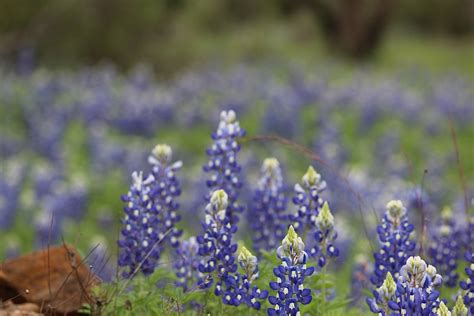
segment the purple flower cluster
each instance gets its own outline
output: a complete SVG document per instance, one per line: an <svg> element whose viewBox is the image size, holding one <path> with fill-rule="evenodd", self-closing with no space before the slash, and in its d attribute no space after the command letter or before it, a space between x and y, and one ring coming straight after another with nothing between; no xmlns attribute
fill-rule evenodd
<svg viewBox="0 0 474 316"><path fill-rule="evenodd" d="M452 216L452 212L450 208L446 207L442 212L442 218L440 223L437 227L437 231L432 234L430 246L428 250L428 254L433 264L436 266L443 277L444 284L449 287L455 287L458 283L457 262L461 255L461 232L456 227Z"/></svg>
<svg viewBox="0 0 474 316"><path fill-rule="evenodd" d="M370 287L370 277L372 273L372 268L370 263L368 259L365 255L360 254L356 256L352 270L351 283L351 296L352 300L351 305L358 306L362 305L362 301L366 298L365 297L364 291Z"/></svg>
<svg viewBox="0 0 474 316"><path fill-rule="evenodd" d="M385 279L388 272L397 277L400 270L408 258L414 254L415 247L415 243L411 238L411 234L414 228L413 225L408 222L408 218L406 213L406 209L401 201L397 200L393 200L387 203L387 209L380 225L377 226L377 231L381 247L380 251L374 254L375 264L374 269L374 273L371 278L371 282L377 287L381 286Z"/></svg>
<svg viewBox="0 0 474 316"><path fill-rule="evenodd" d="M148 157L148 161L152 167L152 173L154 181L150 185L150 195L153 205L153 210L158 219L157 228L159 232L158 237L167 241L172 247L176 248L179 244L179 239L183 232L175 226L181 219L180 215L176 212L179 207L179 203L175 199L180 196L181 192L180 182L176 176L176 172L182 167L182 161L171 162L172 155L172 151L170 147L166 145L157 145L153 150L151 155Z"/></svg>
<svg viewBox="0 0 474 316"><path fill-rule="evenodd" d="M248 219L253 232L252 236L254 248L258 250L263 249L268 251L276 248L284 236L286 228L285 222L288 221L284 213L287 205L287 200L285 196L283 185L282 173L279 162L276 158L266 158L261 168L261 175L258 183L258 187L255 191L253 198L253 203L248 212Z"/></svg>
<svg viewBox="0 0 474 316"><path fill-rule="evenodd" d="M210 176L206 183L210 191L208 198L209 200L211 194L216 190L221 189L227 193L229 200L229 204L226 211L226 217L228 217L231 223L237 223L239 219L237 214L243 212L244 208L238 204L238 197L242 182L239 175L241 168L237 160L237 155L240 149L238 138L245 136L245 130L240 128L239 122L237 121L235 112L232 110L228 111L222 111L220 115L220 120L217 131L211 135L214 142L211 147L207 149L207 155L211 158L203 168L206 173Z"/></svg>
<svg viewBox="0 0 474 316"><path fill-rule="evenodd" d="M295 184L295 195L292 202L297 206L297 212L289 216L290 220L294 225L296 230L305 237L308 233L312 234L313 239L309 239L309 243L310 250L309 255L317 260L319 267L325 267L329 258L334 258L339 255L339 251L334 244L337 234L334 229L334 219L329 208L328 203L323 200L320 195L322 191L326 188L326 183L321 179L321 175L315 171L311 165L302 179L302 184Z"/></svg>
<svg viewBox="0 0 474 316"><path fill-rule="evenodd" d="M125 205L124 210L126 215L122 223L121 238L118 243L121 250L118 261L119 266L129 268L123 271L124 278L133 277L139 270L146 275L153 273L166 241L173 247L177 247L182 232L175 227L180 218L175 211L179 206L175 199L181 192L180 186L175 173L181 166L181 161L170 164L172 153L171 148L166 145L157 145L153 150L148 162L153 166L152 171L145 179L142 172L134 172L132 176L134 181L127 195L121 197Z"/></svg>
<svg viewBox="0 0 474 316"><path fill-rule="evenodd" d="M256 257L249 255L249 251L244 251L236 261L235 254L238 246L231 241L237 229L236 225L230 223L230 219L227 215L227 208L229 205L229 200L228 196L224 190L217 190L212 195L209 203L206 208L206 218L203 224L204 234L197 237L199 245L198 253L201 258L198 268L200 273L204 275L198 282L199 287L204 288L210 288L215 282L214 295L222 297L222 302L227 305L239 306L243 302L256 309L260 309L260 304L256 299L265 299L267 294L256 287L251 288L250 284L258 275L258 270L256 264ZM244 275L240 275L238 271L237 260L246 272Z"/></svg>
<svg viewBox="0 0 474 316"><path fill-rule="evenodd" d="M468 265L465 269L467 275L467 279L460 282L461 289L464 291L463 301L469 311L470 315L474 315L474 253L469 251L465 253L465 258Z"/></svg>
<svg viewBox="0 0 474 316"><path fill-rule="evenodd" d="M436 268L431 265L427 265L419 256L414 257L409 257L405 265L402 266L399 272L400 277L396 283L394 280L391 273L387 273L384 282L378 289L373 291L374 298L368 298L367 301L371 311L380 315L387 315L400 316L404 315L435 316L440 304L439 293L435 288L441 285L442 280L441 276L437 273Z"/></svg>
<svg viewBox="0 0 474 316"><path fill-rule="evenodd" d="M257 257L253 256L245 247L242 247L238 257L238 262L244 273L240 274L237 274L238 287L235 292L236 294L235 296L239 303L245 303L250 307L254 309L259 310L261 306L261 300L265 300L268 296L268 291L262 290L255 285L252 286L252 282L257 279L259 275Z"/></svg>
<svg viewBox="0 0 474 316"><path fill-rule="evenodd" d="M230 223L230 219L227 216L228 196L224 190L217 190L212 195L209 203L206 208L206 213L205 220L202 224L204 230L204 234L197 237L199 245L198 253L202 258L198 268L201 273L206 274L205 277L199 280L199 286L203 288L209 288L216 281L215 292L218 296L222 294L222 282L227 280L229 284L233 282L232 274L237 271L237 265L235 255L237 248L237 244L232 244L232 238L237 230L237 226Z"/></svg>
<svg viewBox="0 0 474 316"><path fill-rule="evenodd" d="M306 173L302 178L302 185L298 183L294 185L294 190L295 194L292 200L297 207L297 212L294 214L290 214L289 218L293 225L295 230L304 237L308 232L314 228L315 221L324 202L320 195L322 191L326 188L326 183L322 179L320 174L316 172L312 166L309 167Z"/></svg>
<svg viewBox="0 0 474 316"><path fill-rule="evenodd" d="M288 232L281 245L277 250L277 255L282 261L280 265L273 270L274 274L277 278L277 282L270 282L270 288L277 292L276 296L269 296L268 299L272 307L267 310L269 316L278 315L290 315L295 316L300 314L299 304L306 305L312 301L312 294L310 289L304 287L305 278L311 276L315 271L314 267L307 267L306 263L309 255L303 250L305 246L302 240L297 234L291 225Z"/></svg>
<svg viewBox="0 0 474 316"><path fill-rule="evenodd" d="M339 250L334 243L334 242L337 237L337 233L334 228L334 219L327 202L324 202L323 206L320 212L316 218L315 222L317 229L314 235L314 239L317 241L311 249L311 256L317 258L318 263L319 267L324 267L327 263L328 259L335 258L339 256Z"/></svg>
<svg viewBox="0 0 474 316"><path fill-rule="evenodd" d="M145 180L142 172L132 174L133 182L127 195L122 196L122 199L125 204L124 208L125 216L121 233L121 239L117 242L121 249L118 260L119 267L126 267L129 269L122 272L125 278L133 277L140 269L143 274L148 275L154 272L156 264L160 257L160 248L159 244L163 241L158 236L159 232L155 229L158 220L153 212L153 206L150 197L150 185L154 180L153 176L149 175Z"/></svg>
<svg viewBox="0 0 474 316"><path fill-rule="evenodd" d="M198 255L199 247L196 237L193 236L186 240L182 240L176 251L176 258L173 265L177 278L176 285L182 287L184 291L192 290L199 278L202 278L203 276L198 270L200 262L200 259Z"/></svg>

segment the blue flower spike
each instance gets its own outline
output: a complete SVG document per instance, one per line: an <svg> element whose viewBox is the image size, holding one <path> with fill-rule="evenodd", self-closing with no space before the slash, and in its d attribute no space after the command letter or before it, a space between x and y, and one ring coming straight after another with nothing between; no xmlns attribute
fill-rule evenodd
<svg viewBox="0 0 474 316"><path fill-rule="evenodd" d="M277 292L276 296L269 296L268 299L272 307L267 310L269 316L278 315L290 315L295 316L300 315L299 304L306 305L312 301L312 295L311 290L304 287L304 282L305 278L311 276L314 272L314 267L307 267L306 263L308 256L304 250L305 246L302 240L297 234L291 225L287 234L282 241L281 245L277 250L277 255L282 261L280 265L273 270L274 274L277 278L277 282L270 282L270 288Z"/></svg>
<svg viewBox="0 0 474 316"><path fill-rule="evenodd" d="M462 232L456 228L454 220L453 221L452 211L449 207L445 207L441 213L441 220L439 225L431 238L431 242L428 251L429 256L432 262L443 276L445 285L449 287L455 287L458 283L459 276L457 272L457 262L460 257L462 257L461 243L462 235L461 237Z"/></svg>
<svg viewBox="0 0 474 316"><path fill-rule="evenodd" d="M238 222L239 218L238 214L243 212L244 208L238 204L238 199L242 182L240 178L241 167L237 160L240 149L238 139L245 135L245 130L241 128L234 111L231 110L227 111L222 111L220 115L220 119L217 131L212 134L213 144L208 148L206 152L210 159L206 165L204 165L203 170L210 175L206 183L209 191L208 201L213 191L220 189L224 190L228 194L229 204L226 211L231 223L234 224Z"/></svg>
<svg viewBox="0 0 474 316"><path fill-rule="evenodd" d="M385 279L386 274L389 272L397 279L401 268L406 262L409 256L414 255L415 247L415 243L411 238L411 234L414 229L414 225L408 222L407 211L403 204L400 200L392 200L387 203L385 214L380 225L377 226L377 231L381 248L378 253L374 253L375 264L374 269L374 273L371 278L371 282L377 287L381 285Z"/></svg>
<svg viewBox="0 0 474 316"><path fill-rule="evenodd" d="M119 247L121 248L117 264L121 267L126 267L122 274L126 278L133 277L139 270L145 275L152 274L160 257L160 245L163 240L159 238L158 233L155 228L157 220L152 211L153 204L150 198L150 185L155 180L152 174L145 179L142 172L136 172L132 173L133 183L127 195L122 196L122 199L125 204L124 208L125 216L121 233L121 237L118 242Z"/></svg>
<svg viewBox="0 0 474 316"><path fill-rule="evenodd" d="M285 223L287 219L284 213L287 205L287 200L284 193L282 173L279 161L275 158L268 158L263 161L261 169L261 174L257 188L254 193L252 206L249 210L248 216L250 224L254 233L252 234L253 244L256 250L263 249L269 251L276 248L284 236L286 232L287 227Z"/></svg>
<svg viewBox="0 0 474 316"><path fill-rule="evenodd" d="M311 256L317 258L319 267L324 267L327 263L329 259L339 257L339 250L334 244L335 239L337 238L337 234L334 229L334 218L327 202L324 202L321 210L317 216L315 220L315 226L319 229L315 232L314 237L317 243L312 247L311 252Z"/></svg>

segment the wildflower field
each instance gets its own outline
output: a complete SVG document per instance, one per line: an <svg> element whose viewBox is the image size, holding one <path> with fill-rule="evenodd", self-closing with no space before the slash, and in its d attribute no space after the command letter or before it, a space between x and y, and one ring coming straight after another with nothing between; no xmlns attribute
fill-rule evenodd
<svg viewBox="0 0 474 316"><path fill-rule="evenodd" d="M245 63L232 66L212 65L187 71L169 82L159 81L143 66L125 75L110 67L85 68L74 71L52 71L40 68L15 72L7 69L0 71L0 160L0 257L3 261L34 250L64 244L75 245L85 264L101 280L85 301L80 313L98 315L457 315L474 315L474 269L473 160L474 111L472 77L454 73L435 74L419 69L379 72L368 69L348 71L330 63L315 68Z"/></svg>

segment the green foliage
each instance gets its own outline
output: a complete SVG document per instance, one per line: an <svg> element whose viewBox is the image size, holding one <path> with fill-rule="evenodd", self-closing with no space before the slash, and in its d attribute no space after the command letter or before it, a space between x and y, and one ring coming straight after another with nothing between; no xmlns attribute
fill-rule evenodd
<svg viewBox="0 0 474 316"><path fill-rule="evenodd" d="M266 311L269 306L268 301L264 301L260 311L253 310L244 304L237 307L223 305L221 299L213 294L213 288L207 290L193 289L185 293L181 288L174 285L175 276L171 270L165 267L161 267L148 277L138 275L131 280L121 280L107 284L103 284L93 290L93 295L97 303L93 305L85 305L82 310L83 314L100 315L209 315L266 315ZM359 315L355 312L347 310L349 300L338 297L325 302L320 294L313 296L313 301L308 305L302 307L302 312L311 315L324 315L328 316L347 315ZM263 289L268 289L270 281L274 279L273 270L280 262L275 252L267 252L263 251L261 259L259 260L260 276L254 283ZM325 273L318 273L308 279L307 287L311 287L318 293L324 286L328 289L335 287L335 280L332 275Z"/></svg>

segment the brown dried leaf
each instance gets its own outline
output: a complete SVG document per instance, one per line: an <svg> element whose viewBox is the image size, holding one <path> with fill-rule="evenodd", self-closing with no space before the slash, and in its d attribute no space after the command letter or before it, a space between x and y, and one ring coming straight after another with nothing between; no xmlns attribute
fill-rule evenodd
<svg viewBox="0 0 474 316"><path fill-rule="evenodd" d="M28 315L33 316L39 316L44 315L39 313L40 309L38 305L32 303L28 303L20 304L17 305L10 301L6 301L8 302L4 302L0 309L0 316L24 316Z"/></svg>
<svg viewBox="0 0 474 316"><path fill-rule="evenodd" d="M0 266L0 300L5 301L10 299L16 303L28 302L37 304L43 312L63 314L76 312L85 303L93 303L89 295L93 286L97 285L99 281L82 261L77 251L72 246L63 245L31 253L18 258L7 261Z"/></svg>

